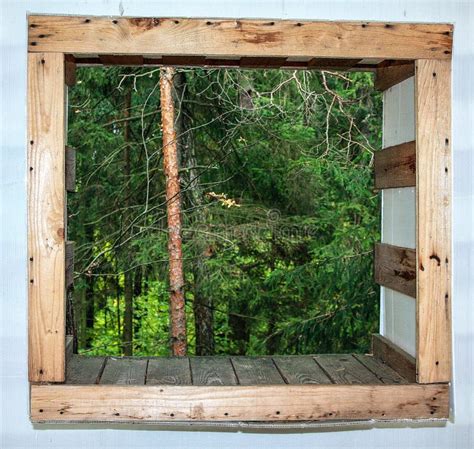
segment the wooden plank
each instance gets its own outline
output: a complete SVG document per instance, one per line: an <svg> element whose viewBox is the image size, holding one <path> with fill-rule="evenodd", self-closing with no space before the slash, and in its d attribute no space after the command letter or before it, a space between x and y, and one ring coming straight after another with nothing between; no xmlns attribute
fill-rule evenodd
<svg viewBox="0 0 474 449"><path fill-rule="evenodd" d="M76 192L76 149L67 146L65 152L65 187L68 192Z"/></svg>
<svg viewBox="0 0 474 449"><path fill-rule="evenodd" d="M417 275L416 262L416 250L382 243L376 243L374 249L374 274L375 282L379 284L392 289L409 296L416 298L416 279Z"/></svg>
<svg viewBox="0 0 474 449"><path fill-rule="evenodd" d="M144 59L142 55L99 55L100 62L104 65L113 65L134 66L139 66L143 65Z"/></svg>
<svg viewBox="0 0 474 449"><path fill-rule="evenodd" d="M417 210L417 341L417 365L418 383L448 382L451 378L451 66L449 61L437 61L419 60L416 64L415 89L417 168L416 204Z"/></svg>
<svg viewBox="0 0 474 449"><path fill-rule="evenodd" d="M72 357L74 353L74 339L73 335L67 335L66 338L66 365Z"/></svg>
<svg viewBox="0 0 474 449"><path fill-rule="evenodd" d="M381 335L377 334L373 334L372 339L372 352L374 356L382 361L396 371L409 382L416 382L416 362L415 358Z"/></svg>
<svg viewBox="0 0 474 449"><path fill-rule="evenodd" d="M319 355L314 357L316 361L335 384L380 384L381 382L375 375L359 362L351 355L345 355L331 354L329 355Z"/></svg>
<svg viewBox="0 0 474 449"><path fill-rule="evenodd" d="M361 61L361 58L353 59L340 59L318 58L314 58L307 62L307 66L308 68L324 70L336 69L340 70L347 69L347 70L353 67Z"/></svg>
<svg viewBox="0 0 474 449"><path fill-rule="evenodd" d="M31 385L31 419L35 422L61 421L74 422L86 422L91 421L110 422L217 421L284 421L370 419L382 420L399 419L446 418L449 412L449 388L448 384L402 385L334 385L222 386L207 387L183 386L128 386L106 385L77 386L69 385Z"/></svg>
<svg viewBox="0 0 474 449"><path fill-rule="evenodd" d="M65 265L66 272L65 279L66 287L67 289L72 287L74 283L74 247L75 243L71 241L67 241L65 247L65 256L66 260Z"/></svg>
<svg viewBox="0 0 474 449"><path fill-rule="evenodd" d="M65 378L65 190L64 182L65 112L64 58L62 54L54 53L44 54L36 53L28 55L28 162L29 166L28 189L28 235L29 269L29 380L33 382L63 382Z"/></svg>
<svg viewBox="0 0 474 449"><path fill-rule="evenodd" d="M239 385L260 385L258 384L273 385L284 384L285 382L274 363L270 357L240 357L232 357L231 361L236 373Z"/></svg>
<svg viewBox="0 0 474 449"><path fill-rule="evenodd" d="M286 61L285 57L281 58L261 57L242 57L239 64L241 68L276 68L276 69L280 68L284 65Z"/></svg>
<svg viewBox="0 0 474 449"><path fill-rule="evenodd" d="M135 358L119 358L111 357L107 359L103 373L100 380L100 384L131 385L145 385L145 378L147 367L147 359Z"/></svg>
<svg viewBox="0 0 474 449"><path fill-rule="evenodd" d="M189 359L186 357L161 357L149 359L146 380L146 385L192 385L191 371Z"/></svg>
<svg viewBox="0 0 474 449"><path fill-rule="evenodd" d="M413 76L415 72L414 62L409 63L400 65L395 65L384 67L378 67L376 71L376 76L374 85L377 90L384 91L405 80Z"/></svg>
<svg viewBox="0 0 474 449"><path fill-rule="evenodd" d="M273 359L283 377L288 384L331 384L331 381L318 364L317 364L312 356L274 356Z"/></svg>
<svg viewBox="0 0 474 449"><path fill-rule="evenodd" d="M191 357L190 361L193 385L203 386L204 385L210 386L223 385L237 385L237 380L229 357Z"/></svg>
<svg viewBox="0 0 474 449"><path fill-rule="evenodd" d="M67 365L66 384L88 385L100 383L99 381L106 359L105 357L92 357L76 355L73 355L71 359L68 361Z"/></svg>
<svg viewBox="0 0 474 449"><path fill-rule="evenodd" d="M70 87L74 86L76 83L76 65L75 58L71 55L65 55L65 84Z"/></svg>
<svg viewBox="0 0 474 449"><path fill-rule="evenodd" d="M303 56L328 58L433 59L450 59L452 46L452 24L411 24L405 23L289 21L211 19L92 17L31 15L29 19L29 52L63 52L76 54L163 55L272 57Z"/></svg>
<svg viewBox="0 0 474 449"><path fill-rule="evenodd" d="M415 140L390 147L374 153L374 183L376 189L381 189L407 187L416 186L416 155Z"/></svg>
<svg viewBox="0 0 474 449"><path fill-rule="evenodd" d="M382 383L387 384L406 384L409 382L401 376L398 372L394 370L377 358L370 355L365 355L355 354L354 357L368 369L377 376L377 377Z"/></svg>

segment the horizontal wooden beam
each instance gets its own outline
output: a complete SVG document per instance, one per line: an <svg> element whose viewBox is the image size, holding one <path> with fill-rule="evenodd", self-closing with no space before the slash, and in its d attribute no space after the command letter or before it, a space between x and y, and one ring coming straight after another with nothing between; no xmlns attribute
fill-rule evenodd
<svg viewBox="0 0 474 449"><path fill-rule="evenodd" d="M154 55L223 56L270 57L282 57L295 56L333 58L430 59L451 59L452 41L452 24L422 24L363 22L329 22L274 20L185 19L181 18L140 18L77 16L45 16L29 16L29 52L58 52L82 54Z"/></svg>
<svg viewBox="0 0 474 449"><path fill-rule="evenodd" d="M410 77L414 76L415 71L415 67L413 62L408 63L400 65L394 65L386 67L381 67L377 68L376 72L375 83L375 87L377 90L384 91L405 80Z"/></svg>
<svg viewBox="0 0 474 449"><path fill-rule="evenodd" d="M31 419L35 422L62 421L73 422L145 422L194 421L292 421L358 419L375 419L379 420L402 419L446 418L448 414L449 386L445 384L419 385L415 384L397 385L335 385L232 386L148 386L90 385L81 386L71 385L31 385Z"/></svg>
<svg viewBox="0 0 474 449"><path fill-rule="evenodd" d="M378 243L375 245L374 270L375 282L379 284L392 289L409 296L416 298L416 253L414 249L405 248L387 244Z"/></svg>
<svg viewBox="0 0 474 449"><path fill-rule="evenodd" d="M374 154L374 183L376 189L381 189L407 187L411 187L416 185L416 146L415 141L411 141L383 149Z"/></svg>
<svg viewBox="0 0 474 449"><path fill-rule="evenodd" d="M233 57L230 59L223 57L219 58L215 57L195 56L180 56L146 57L134 55L111 55L89 56L83 57L71 55L78 66L94 66L98 65L109 66L119 65L122 66L140 66L161 67L166 66L189 67L220 68L263 69L296 69L321 71L322 70L345 71L376 71L378 65L371 63L365 63L358 59L314 58L305 58L305 60L295 60L284 57Z"/></svg>
<svg viewBox="0 0 474 449"><path fill-rule="evenodd" d="M415 358L403 350L383 336L379 334L372 334L372 350L373 356L381 360L410 382L416 382L416 362Z"/></svg>

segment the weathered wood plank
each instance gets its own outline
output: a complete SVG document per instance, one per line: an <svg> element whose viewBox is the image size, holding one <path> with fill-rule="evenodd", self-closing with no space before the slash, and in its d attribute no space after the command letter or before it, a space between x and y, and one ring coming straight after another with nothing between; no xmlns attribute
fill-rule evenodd
<svg viewBox="0 0 474 449"><path fill-rule="evenodd" d="M416 263L416 254L415 250L381 243L376 243L374 250L374 274L375 282L379 284L392 289L409 296L416 297L416 278L417 274Z"/></svg>
<svg viewBox="0 0 474 449"><path fill-rule="evenodd" d="M237 385L237 380L229 357L191 357L190 361L193 384L199 386Z"/></svg>
<svg viewBox="0 0 474 449"><path fill-rule="evenodd" d="M415 69L414 62L400 65L395 65L384 67L377 67L375 81L374 85L377 90L384 91L405 80L409 78L414 75Z"/></svg>
<svg viewBox="0 0 474 449"><path fill-rule="evenodd" d="M106 360L106 357L93 357L74 355L68 361L67 365L66 384L74 384L89 385L98 383Z"/></svg>
<svg viewBox="0 0 474 449"><path fill-rule="evenodd" d="M67 241L65 247L65 256L66 260L65 265L66 273L65 278L66 288L72 287L74 282L74 247L75 243L71 241Z"/></svg>
<svg viewBox="0 0 474 449"><path fill-rule="evenodd" d="M149 359L146 380L146 385L192 385L191 372L189 358L185 357L160 357L158 358L153 358Z"/></svg>
<svg viewBox="0 0 474 449"><path fill-rule="evenodd" d="M65 55L65 84L69 87L73 87L76 83L76 65L75 58L71 55Z"/></svg>
<svg viewBox="0 0 474 449"><path fill-rule="evenodd" d="M381 189L407 187L416 186L416 156L415 141L389 147L374 153L374 183L376 189Z"/></svg>
<svg viewBox="0 0 474 449"><path fill-rule="evenodd" d="M452 46L452 26L447 24L420 24L365 22L338 22L246 20L212 19L136 18L114 17L29 16L29 52L54 51L77 54L162 55L275 57L300 56L335 58L426 59L450 59Z"/></svg>
<svg viewBox="0 0 474 449"><path fill-rule="evenodd" d="M317 362L331 379L335 384L380 384L381 382L375 375L359 362L351 355L345 355L332 354L328 355L319 355L314 357Z"/></svg>
<svg viewBox="0 0 474 449"><path fill-rule="evenodd" d="M447 418L449 411L449 388L447 384L380 385L302 385L210 387L180 386L127 386L105 385L82 386L64 385L32 385L31 390L31 419L35 422L62 421L145 422L174 421L283 421L365 419L387 420L396 419Z"/></svg>
<svg viewBox="0 0 474 449"><path fill-rule="evenodd" d="M135 358L122 358L108 357L100 380L100 384L131 385L145 385L145 378L147 367L147 359Z"/></svg>
<svg viewBox="0 0 474 449"><path fill-rule="evenodd" d="M29 167L28 190L28 235L29 269L29 380L33 382L63 382L65 378L65 192L64 180L65 114L64 55L56 53L36 53L28 55L28 161Z"/></svg>
<svg viewBox="0 0 474 449"><path fill-rule="evenodd" d="M451 377L451 66L449 61L436 61L420 60L416 62L415 88L417 175L416 199L417 215L417 321L417 373L419 383L432 383L449 381Z"/></svg>
<svg viewBox="0 0 474 449"><path fill-rule="evenodd" d="M76 149L67 146L65 152L66 150L65 159L65 187L68 192L76 192Z"/></svg>
<svg viewBox="0 0 474 449"><path fill-rule="evenodd" d="M377 376L382 383L387 384L406 384L409 382L404 378L397 372L377 358L370 355L365 355L355 354L354 357L368 369Z"/></svg>
<svg viewBox="0 0 474 449"><path fill-rule="evenodd" d="M381 335L377 334L373 334L372 339L372 352L374 357L378 358L400 374L404 378L409 382L416 382L416 359Z"/></svg>
<svg viewBox="0 0 474 449"><path fill-rule="evenodd" d="M245 357L232 357L231 361L236 373L239 385L255 385L262 384L271 385L284 384L285 382L275 365L273 361L270 357Z"/></svg>
<svg viewBox="0 0 474 449"><path fill-rule="evenodd" d="M287 384L329 384L333 383L311 356L274 356L273 359Z"/></svg>

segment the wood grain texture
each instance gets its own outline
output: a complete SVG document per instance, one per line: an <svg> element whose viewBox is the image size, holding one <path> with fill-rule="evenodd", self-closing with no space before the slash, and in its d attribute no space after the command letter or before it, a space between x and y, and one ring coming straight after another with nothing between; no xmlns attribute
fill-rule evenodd
<svg viewBox="0 0 474 449"><path fill-rule="evenodd" d="M416 186L416 153L415 142L412 141L389 147L374 153L374 185L376 189L381 189L407 187Z"/></svg>
<svg viewBox="0 0 474 449"><path fill-rule="evenodd" d="M389 366L410 382L416 382L416 362L415 358L381 335L377 334L373 334L372 339L372 352L374 356Z"/></svg>
<svg viewBox="0 0 474 449"><path fill-rule="evenodd" d="M33 382L63 382L65 378L65 187L64 177L65 115L64 55L56 53L37 53L28 55L28 230L29 274L29 380Z"/></svg>
<svg viewBox="0 0 474 449"><path fill-rule="evenodd" d="M61 385L31 385L31 419L35 422L57 421L80 422L96 421L103 422L130 422L191 421L285 421L367 419L403 419L444 418L448 417L449 388L448 384L408 385L305 385L210 387L180 386L131 386L101 385L83 386Z"/></svg>
<svg viewBox="0 0 474 449"><path fill-rule="evenodd" d="M319 355L315 357L316 361L335 384L380 384L381 382L376 376L351 355L329 354L331 355Z"/></svg>
<svg viewBox="0 0 474 449"><path fill-rule="evenodd" d="M270 357L232 357L231 361L238 379L238 383L241 385L255 385L262 384L271 385L284 384L285 382L275 365L273 361Z"/></svg>
<svg viewBox="0 0 474 449"><path fill-rule="evenodd" d="M190 364L188 357L160 357L158 358L149 359L146 380L146 385L191 385L192 383Z"/></svg>
<svg viewBox="0 0 474 449"><path fill-rule="evenodd" d="M417 374L419 383L448 382L451 377L451 65L449 61L433 60L419 60L416 64L415 86L417 182L416 193L417 215L417 329Z"/></svg>
<svg viewBox="0 0 474 449"><path fill-rule="evenodd" d="M93 357L74 355L68 361L66 379L67 384L76 384L87 385L100 383L99 381L106 359L105 357Z"/></svg>
<svg viewBox="0 0 474 449"><path fill-rule="evenodd" d="M208 385L220 386L229 385L237 385L237 379L235 375L233 367L229 357L205 357L191 357L190 361L193 383L193 385L201 386Z"/></svg>
<svg viewBox="0 0 474 449"><path fill-rule="evenodd" d="M365 355L355 354L354 357L375 375L382 383L387 384L406 384L409 382L404 378L396 371L391 368L386 364L379 359L370 355Z"/></svg>
<svg viewBox="0 0 474 449"><path fill-rule="evenodd" d="M312 357L286 356L274 356L273 359L283 377L288 384L331 384L332 382Z"/></svg>
<svg viewBox="0 0 474 449"><path fill-rule="evenodd" d="M66 150L65 157L65 187L68 192L76 192L76 149L67 146L65 152Z"/></svg>
<svg viewBox="0 0 474 449"><path fill-rule="evenodd" d="M144 385L147 367L147 359L144 359L128 357L120 358L111 357L107 358L104 370L100 379L100 384L131 385Z"/></svg>
<svg viewBox="0 0 474 449"><path fill-rule="evenodd" d="M71 55L65 55L65 84L69 87L73 87L76 83L76 65L75 58Z"/></svg>
<svg viewBox="0 0 474 449"><path fill-rule="evenodd" d="M339 58L367 58L400 59L434 58L447 59L451 58L452 38L452 26L447 24L416 24L365 22L316 22L312 21L197 19L50 16L29 16L29 52L63 52L76 54L165 55L216 56L277 57L298 56Z"/></svg>
<svg viewBox="0 0 474 449"><path fill-rule="evenodd" d="M377 90L384 91L405 80L409 78L414 75L415 69L414 64L412 61L411 63L377 68L376 73L375 81L374 85Z"/></svg>
<svg viewBox="0 0 474 449"><path fill-rule="evenodd" d="M374 274L375 282L383 286L388 287L399 292L412 297L416 298L416 278L417 274L416 265L416 252L412 249L381 243L376 243L374 249Z"/></svg>

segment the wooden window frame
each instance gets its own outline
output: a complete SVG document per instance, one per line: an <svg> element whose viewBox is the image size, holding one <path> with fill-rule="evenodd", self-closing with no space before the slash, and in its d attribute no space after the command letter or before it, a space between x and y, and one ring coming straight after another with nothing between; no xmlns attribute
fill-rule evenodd
<svg viewBox="0 0 474 449"><path fill-rule="evenodd" d="M180 421L280 421L354 419L447 418L449 411L449 384L451 377L451 231L450 224L451 180L450 129L452 25L360 22L319 22L315 21L83 17L28 16L28 160L29 378L31 385L31 419L36 422L49 421L159 422ZM66 162L66 99L65 80L73 82L76 57L85 63L138 64L169 64L223 66L239 65L249 67L364 68L363 60L373 58L395 62L377 67L377 85L383 90L415 73L416 144L404 149L404 160L387 148L376 167L376 187L386 188L416 185L416 254L409 264L411 286L400 286L416 293L417 331L416 383L404 385L355 385L209 386L173 386L65 385L66 345L65 341L66 185L64 169ZM397 248L379 248L377 253L383 255L379 282L397 286L405 259L396 260ZM386 355L391 343L382 340L373 346ZM399 352L387 355L387 363L397 359ZM405 366L411 371L414 362ZM407 158L412 162L407 170Z"/></svg>

